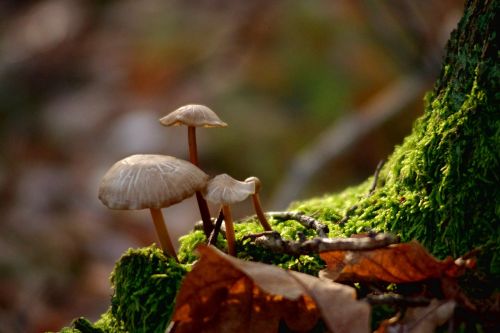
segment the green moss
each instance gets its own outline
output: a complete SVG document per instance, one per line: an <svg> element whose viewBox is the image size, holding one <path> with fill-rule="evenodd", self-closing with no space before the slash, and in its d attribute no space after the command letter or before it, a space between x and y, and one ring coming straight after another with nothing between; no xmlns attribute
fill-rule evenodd
<svg viewBox="0 0 500 333"><path fill-rule="evenodd" d="M340 193L332 195L325 195L318 198L314 198L301 202L295 202L290 205L289 209L303 212L308 215L313 217L329 226L329 237L344 237L356 233L365 232L373 229L371 225L355 224L349 222L345 225L338 224L342 219L354 205L358 205L361 199L366 196L373 180L371 178L357 186L351 187ZM350 217L357 209L349 213Z"/></svg>
<svg viewBox="0 0 500 333"><path fill-rule="evenodd" d="M60 333L100 333L113 332L117 332L119 331L111 330L106 330L99 328L93 324L88 320L85 318L81 317L76 319L72 322L71 327L66 327L61 330Z"/></svg>
<svg viewBox="0 0 500 333"><path fill-rule="evenodd" d="M114 294L111 301L111 315L121 327L130 332L159 332L163 333L170 319L174 306L175 297L181 281L187 270L184 265L177 263L174 259L166 257L161 250L154 246L145 248L128 250L118 262L111 276L111 281L114 288Z"/></svg>
<svg viewBox="0 0 500 333"><path fill-rule="evenodd" d="M196 230L184 236L180 237L179 242L180 244L178 252L178 258L181 263L192 263L198 258L195 249L200 244L206 243L206 238L203 232L204 231Z"/></svg>
<svg viewBox="0 0 500 333"><path fill-rule="evenodd" d="M262 228L258 221L250 218L242 223L236 223L235 228L237 249L238 253L238 257L242 259L276 265L282 268L293 270L313 275L317 275L319 271L324 267L323 261L317 256L302 255L298 257L282 254L272 252L256 245L248 239L242 240L245 235L262 232ZM269 222L274 230L280 233L281 237L286 240L291 240L298 241L302 235L306 238L317 237L315 231L306 228L296 221L277 221L271 218Z"/></svg>
<svg viewBox="0 0 500 333"><path fill-rule="evenodd" d="M99 320L94 323L94 327L98 328L105 332L121 333L126 331L123 324L113 316L112 310L111 306L106 312L102 314Z"/></svg>
<svg viewBox="0 0 500 333"><path fill-rule="evenodd" d="M237 253L238 258L276 265L280 267L315 275L324 267L323 261L317 256L303 256L297 257L286 255L273 253L260 247L256 246L249 240L243 240L244 236L261 232L263 231L261 226L256 219L247 219L235 224L235 233ZM181 262L190 263L197 259L195 251L198 244L205 243L206 239L202 231L194 231L189 234L180 238L180 247L178 255ZM316 237L315 231L307 229L295 221L277 221L271 218L269 221L274 230L278 231L284 239L295 240L299 240L299 233L308 238ZM227 244L225 239L220 234L217 243L217 247L223 250L227 250Z"/></svg>

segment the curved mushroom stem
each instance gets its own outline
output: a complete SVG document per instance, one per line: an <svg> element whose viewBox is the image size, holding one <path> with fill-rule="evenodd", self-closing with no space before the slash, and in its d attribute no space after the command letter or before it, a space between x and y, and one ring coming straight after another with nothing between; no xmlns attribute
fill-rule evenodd
<svg viewBox="0 0 500 333"><path fill-rule="evenodd" d="M202 221L203 221L203 228L206 238L208 239L213 229L213 225L211 221L211 217L206 200L202 196L201 192L197 191L196 193L196 197ZM189 154L191 163L199 167L196 138L196 127L192 126L188 126L188 138Z"/></svg>
<svg viewBox="0 0 500 333"><path fill-rule="evenodd" d="M230 207L227 205L223 205L222 208L223 213L225 222L226 233L226 237L228 248L228 254L236 257L235 236L233 222Z"/></svg>
<svg viewBox="0 0 500 333"><path fill-rule="evenodd" d="M162 215L161 209L151 208L150 209L151 214L154 224L163 252L171 256L178 262L178 259L176 255L175 250L172 243Z"/></svg>
<svg viewBox="0 0 500 333"><path fill-rule="evenodd" d="M257 216L261 224L265 231L272 231L272 229L262 209L259 194L261 188L261 184L260 180L256 177L252 176L253 177L248 177L245 181L245 182L250 183L254 183L255 188L254 193L252 196L253 205Z"/></svg>
<svg viewBox="0 0 500 333"><path fill-rule="evenodd" d="M258 218L261 224L265 231L272 231L272 229L263 212L258 193L256 193L252 195L252 199L255 211Z"/></svg>

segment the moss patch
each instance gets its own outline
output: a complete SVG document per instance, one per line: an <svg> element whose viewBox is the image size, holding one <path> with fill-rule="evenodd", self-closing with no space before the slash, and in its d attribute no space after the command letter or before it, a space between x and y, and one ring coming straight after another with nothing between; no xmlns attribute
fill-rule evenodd
<svg viewBox="0 0 500 333"><path fill-rule="evenodd" d="M324 262L317 256L304 256L297 257L274 253L256 246L249 240L243 240L244 236L261 232L263 231L261 226L256 219L247 219L235 224L236 245L238 258L248 260L277 265L282 268L294 270L313 275L317 275L320 269L324 268ZM295 221L277 221L271 218L269 222L274 230L278 231L284 239L299 240L299 234L303 235L307 238L311 238L317 236L313 230L307 229ZM197 258L194 250L198 244L204 243L206 239L202 231L195 231L179 239L181 244L178 256L182 262L192 262ZM220 234L217 241L217 247L223 250L227 250L227 244L225 239Z"/></svg>
<svg viewBox="0 0 500 333"><path fill-rule="evenodd" d="M98 321L93 324L84 318L79 318L72 323L71 327L63 328L62 332L100 333L109 332L152 332L163 333L168 324L175 305L175 297L182 279L188 271L189 265L178 264L174 259L165 256L161 250L155 246L150 246L142 249L129 249L116 264L111 276L111 282L114 292L111 301L111 307Z"/></svg>
<svg viewBox="0 0 500 333"><path fill-rule="evenodd" d="M175 297L181 281L187 270L183 265L179 264L172 258L167 258L159 248L152 246L145 248L128 250L116 265L111 277L111 281L114 288L114 294L111 301L111 312L116 321L126 330L132 332L159 332L163 333L170 319L174 306Z"/></svg>
<svg viewBox="0 0 500 333"><path fill-rule="evenodd" d="M63 333L103 333L107 332L107 331L97 327L88 320L82 317L82 318L75 319L72 323L70 327L63 328L60 332ZM116 332L118 331L114 331L112 332Z"/></svg>

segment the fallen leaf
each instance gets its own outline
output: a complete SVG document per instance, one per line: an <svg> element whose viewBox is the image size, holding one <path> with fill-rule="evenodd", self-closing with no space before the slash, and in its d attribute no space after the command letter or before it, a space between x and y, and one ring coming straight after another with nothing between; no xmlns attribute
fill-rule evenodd
<svg viewBox="0 0 500 333"><path fill-rule="evenodd" d="M350 332L369 332L370 306L365 302L356 300L353 288L300 273L281 269L275 266L241 260L227 255L212 247L199 246L198 250L201 256L199 260L184 280L177 297L173 320L177 322L176 333L191 332L228 332L255 333L278 332L281 325L285 324L291 330L299 332L309 331L316 326L321 318L329 330L339 333Z"/></svg>
<svg viewBox="0 0 500 333"><path fill-rule="evenodd" d="M379 328L374 333L395 333L400 332L423 333L434 333L437 327L442 325L448 321L454 313L455 305L456 305L454 301L441 301L434 299L427 307L422 307L408 308L402 318L395 317L382 322Z"/></svg>
<svg viewBox="0 0 500 333"><path fill-rule="evenodd" d="M454 261L450 256L442 261L438 260L431 255L425 248L416 241L407 243L395 244L379 249L367 251L329 251L320 253L320 257L327 263L327 269L323 276L335 281L382 281L392 283L416 282L434 278L449 277L457 277L463 273L466 266Z"/></svg>

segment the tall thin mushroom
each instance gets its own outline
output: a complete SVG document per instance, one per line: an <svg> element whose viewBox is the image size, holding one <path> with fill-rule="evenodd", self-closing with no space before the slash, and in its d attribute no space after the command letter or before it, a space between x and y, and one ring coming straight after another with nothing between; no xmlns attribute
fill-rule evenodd
<svg viewBox="0 0 500 333"><path fill-rule="evenodd" d="M163 117L159 120L162 125L167 126L175 126L184 125L188 127L188 141L190 162L199 167L196 138L196 127L203 127L207 128L212 127L225 127L228 125L221 120L213 111L204 105L194 104L190 104L181 107ZM196 191L196 196L203 224L204 233L208 239L213 227L208 206L201 193L202 192Z"/></svg>
<svg viewBox="0 0 500 333"><path fill-rule="evenodd" d="M221 209L223 213L226 230L226 238L228 246L228 253L233 256L236 256L235 235L230 205L245 200L250 194L254 193L255 189L253 183L242 182L238 181L226 174L222 174L215 177L208 182L203 194L206 199L212 203L221 205Z"/></svg>
<svg viewBox="0 0 500 333"><path fill-rule="evenodd" d="M245 182L254 184L255 190L253 194L252 192L252 199L254 208L257 216L261 224L265 231L272 231L272 229L263 211L262 206L260 200L259 194L261 187L261 181L256 177L253 176L246 179Z"/></svg>
<svg viewBox="0 0 500 333"><path fill-rule="evenodd" d="M177 257L161 212L161 208L170 206L189 197L206 186L209 176L191 163L171 156L142 154L130 156L115 163L104 175L100 184L98 197L109 209L131 210L149 209L151 214L158 237L163 251L177 260Z"/></svg>

